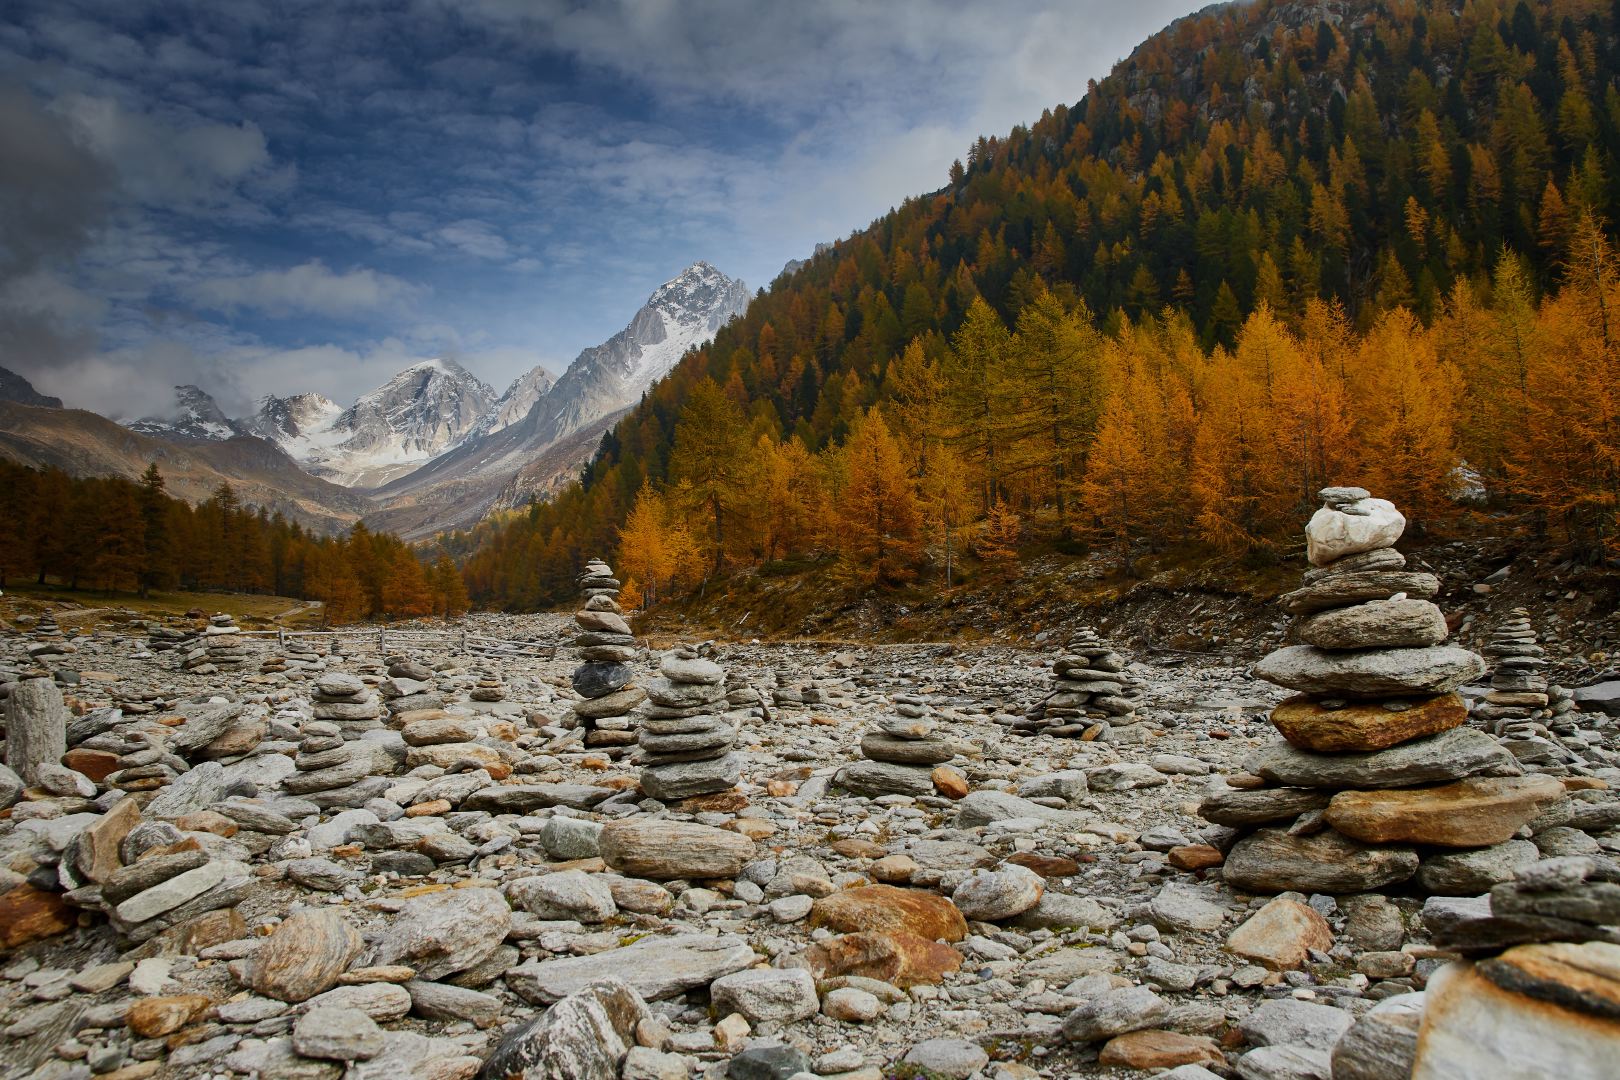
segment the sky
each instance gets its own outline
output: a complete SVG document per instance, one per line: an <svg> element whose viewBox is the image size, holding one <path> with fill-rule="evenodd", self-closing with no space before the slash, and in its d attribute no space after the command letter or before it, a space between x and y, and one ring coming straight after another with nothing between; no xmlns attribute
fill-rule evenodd
<svg viewBox="0 0 1620 1080"><path fill-rule="evenodd" d="M0 9L0 362L71 405L122 418L165 413L177 382L201 385L232 415L248 414L259 395L318 391L345 404L415 360L448 355L499 390L536 364L560 373L577 353L620 330L655 288L701 258L758 289L818 243L850 235L908 197L938 189L978 135L1000 135L1056 104L1075 102L1145 37L1203 4L1162 0L651 0L8 0Z"/></svg>

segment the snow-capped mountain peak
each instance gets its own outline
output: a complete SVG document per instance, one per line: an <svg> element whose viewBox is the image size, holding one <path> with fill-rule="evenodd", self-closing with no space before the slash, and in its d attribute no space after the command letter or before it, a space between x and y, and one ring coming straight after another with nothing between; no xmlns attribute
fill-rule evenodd
<svg viewBox="0 0 1620 1080"><path fill-rule="evenodd" d="M210 395L195 385L186 384L174 387L176 398L175 410L171 415L147 417L125 422L126 427L141 434L181 441L222 441L248 432L246 428L227 417Z"/></svg>
<svg viewBox="0 0 1620 1080"><path fill-rule="evenodd" d="M544 368L537 365L514 381L501 396L490 413L484 418L479 427L479 434L490 434L504 429L523 420L537 403L555 384L557 378Z"/></svg>

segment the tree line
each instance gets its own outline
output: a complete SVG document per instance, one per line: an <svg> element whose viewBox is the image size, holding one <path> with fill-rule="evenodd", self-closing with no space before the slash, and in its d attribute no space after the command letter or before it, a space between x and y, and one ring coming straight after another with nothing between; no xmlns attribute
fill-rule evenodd
<svg viewBox="0 0 1620 1080"><path fill-rule="evenodd" d="M195 506L170 496L155 462L135 481L117 477L74 478L57 469L39 470L0 460L0 587L22 580L98 590L148 593L161 590L228 591L271 594L322 601L328 622L461 614L470 605L459 570L446 553L426 563L418 552L395 537L356 524L346 535L322 537L280 514L244 505L230 484L222 484L209 499Z"/></svg>
<svg viewBox="0 0 1620 1080"><path fill-rule="evenodd" d="M1515 510L1589 558L1615 551L1612 229L1620 188L1620 6L1593 1L1349 3L1339 24L1317 21L1315 5L1267 0L1196 14L1147 42L1073 107L1059 107L1003 138L980 138L940 191L914 199L778 280L706 347L693 351L607 436L578 488L456 538L476 602L525 609L567 600L582 559L622 549L644 586L683 588L727 568L801 554L837 554L849 570L900 580L936 566L945 583L960 551L1014 553L1036 542L1115 545L1123 557L1185 541L1264 558L1279 551L1317 477L1367 483L1431 520L1466 489ZM654 534L669 548L636 564Z"/></svg>

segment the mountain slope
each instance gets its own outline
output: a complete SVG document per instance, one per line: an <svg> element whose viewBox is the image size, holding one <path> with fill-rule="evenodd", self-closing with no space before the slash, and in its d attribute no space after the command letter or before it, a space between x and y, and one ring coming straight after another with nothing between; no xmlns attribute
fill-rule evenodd
<svg viewBox="0 0 1620 1080"><path fill-rule="evenodd" d="M616 427L587 473L583 495L481 537L487 548L468 565L474 580L501 583L485 602L542 603L567 594L569 572L524 565L542 545L564 568L616 545L616 530L641 482L666 483L680 413L707 380L725 388L759 432L796 434L811 452L840 443L860 409L893 394L890 364L912 340L938 362L978 299L1008 328L1047 289L1071 310L1081 300L1105 331L1156 319L1167 306L1192 327L1193 347L1232 346L1246 315L1263 305L1297 323L1314 297L1342 303L1351 328L1364 330L1397 306L1432 320L1457 284L1486 285L1504 249L1515 252L1531 290L1554 283L1583 213L1620 221L1620 100L1610 88L1620 73L1620 32L1611 5L1593 0L1551 0L1513 5L1388 4L1379 0L1260 0L1212 8L1177 22L1139 47L1074 106L1055 106L1030 126L978 140L939 191L919 196L782 276L709 346L690 356Z"/></svg>
<svg viewBox="0 0 1620 1080"><path fill-rule="evenodd" d="M687 352L705 342L746 308L750 298L747 286L700 261L658 288L623 330L599 346L584 350L520 421L471 438L413 472L378 489L375 494L386 506L403 512L384 518L409 537L474 524L521 471L528 479L510 490L508 498L520 498L520 492L550 491L560 477L572 477L594 451L596 439L581 440L581 432L599 436L611 419L633 404ZM556 455L548 451L565 444L570 450Z"/></svg>
<svg viewBox="0 0 1620 1080"><path fill-rule="evenodd" d="M309 475L275 445L259 437L245 436L184 442L149 436L83 410L38 407L0 401L0 455L35 468L55 467L75 476L118 476L134 480L151 462L157 462L171 495L195 503L208 498L222 483L232 484L243 503L265 507L323 531L347 527L373 508L365 497Z"/></svg>
<svg viewBox="0 0 1620 1080"><path fill-rule="evenodd" d="M0 401L10 401L22 404L51 408L61 408L63 404L62 399L40 393L25 377L0 366Z"/></svg>

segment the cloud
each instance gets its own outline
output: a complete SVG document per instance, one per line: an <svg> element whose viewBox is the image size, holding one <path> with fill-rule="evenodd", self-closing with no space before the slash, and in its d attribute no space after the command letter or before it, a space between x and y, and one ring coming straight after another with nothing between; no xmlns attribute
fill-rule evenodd
<svg viewBox="0 0 1620 1080"><path fill-rule="evenodd" d="M421 295L422 288L396 277L369 269L358 269L337 274L317 259L289 269L262 271L238 277L199 281L188 288L186 296L203 308L229 313L248 308L279 317L301 314L315 314L341 318L398 306Z"/></svg>
<svg viewBox="0 0 1620 1080"><path fill-rule="evenodd" d="M74 141L25 89L0 84L0 276L27 271L43 259L73 256L83 247L106 216L113 187L113 172L84 147Z"/></svg>

